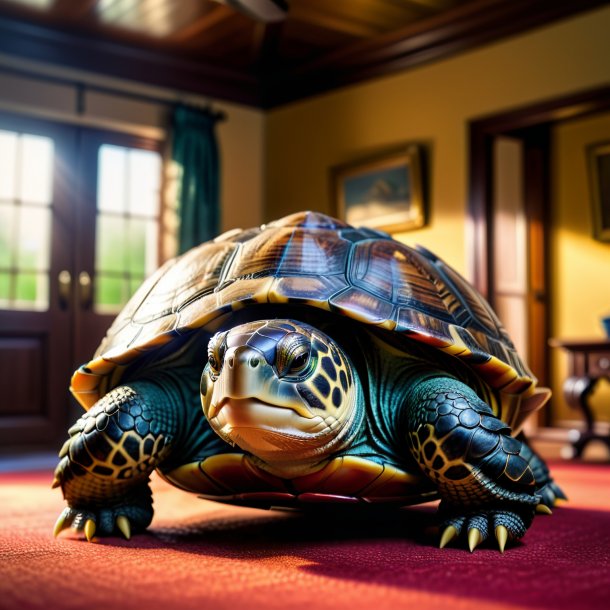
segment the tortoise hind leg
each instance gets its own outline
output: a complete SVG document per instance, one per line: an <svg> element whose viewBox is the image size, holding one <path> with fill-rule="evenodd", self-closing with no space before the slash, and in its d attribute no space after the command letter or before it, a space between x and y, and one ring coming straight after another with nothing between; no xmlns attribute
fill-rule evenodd
<svg viewBox="0 0 610 610"><path fill-rule="evenodd" d="M524 434L522 433L516 438L523 443L521 454L528 462L534 476L536 483L536 494L541 497L541 501L537 508L538 512L549 512L541 507L545 506L549 509L556 505L558 500L567 500L566 496L562 490L552 478L548 467L544 461L533 449L529 444Z"/></svg>
<svg viewBox="0 0 610 610"><path fill-rule="evenodd" d="M522 537L533 520L535 509L542 499L537 493L538 484L535 473L540 464L532 459L533 454L529 447L510 435L511 429L493 414L492 410L471 388L455 379L447 377L425 377L414 381L408 398L407 421L411 452L427 476L436 484L442 499L439 510L444 531L441 540L441 548L455 537L465 534L471 551L493 532L502 552L508 539L516 540Z"/></svg>

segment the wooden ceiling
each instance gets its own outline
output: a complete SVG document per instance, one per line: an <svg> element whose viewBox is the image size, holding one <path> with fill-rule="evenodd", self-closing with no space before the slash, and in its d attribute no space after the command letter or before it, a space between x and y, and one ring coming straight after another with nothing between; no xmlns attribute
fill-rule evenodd
<svg viewBox="0 0 610 610"><path fill-rule="evenodd" d="M419 65L608 3L604 0L288 0L287 18L266 24L232 6L257 0L17 0L0 0L0 52L7 53L216 97L265 109L355 82Z"/></svg>

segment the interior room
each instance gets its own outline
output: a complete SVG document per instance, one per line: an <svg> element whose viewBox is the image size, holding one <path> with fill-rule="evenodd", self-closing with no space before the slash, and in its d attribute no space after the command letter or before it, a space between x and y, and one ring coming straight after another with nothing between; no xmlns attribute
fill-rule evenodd
<svg viewBox="0 0 610 610"><path fill-rule="evenodd" d="M337 608L417 604L420 608L598 608L605 604L610 560L610 3L601 0L0 0L0 587L3 608L158 607ZM155 512L148 530L127 535L121 525L109 537L76 522L54 538L54 523L66 506L64 480L54 472L71 425L134 369L135 353L172 353L168 336L184 336L204 324L189 317L193 302L216 293L219 273L236 288L243 279L254 282L284 264L270 259L235 279L226 272L237 254L214 277L215 293L189 278L187 265L177 281L172 261L200 243L242 235L245 268L266 246L261 237L258 251L245 250L253 233L238 233L305 211L366 228L368 237L381 230L426 260L443 261L488 301L526 365L515 373L552 393L522 424L531 447L548 464L559 491L520 540L511 536L501 554L491 528L474 550L464 534L439 550L438 499L390 515L381 512L344 511L325 503L321 511L276 511L212 502L157 473L151 475ZM400 330L400 315L346 314L385 333ZM407 185L399 196L381 179L406 169ZM338 316L338 295L309 298ZM260 301L255 291L232 309L247 310ZM471 328L483 328L482 309L470 308ZM166 277L165 293L145 283L148 277ZM454 355L469 342L451 334ZM320 259L317 287L325 283L326 262ZM215 257L196 268L211 277Z"/></svg>

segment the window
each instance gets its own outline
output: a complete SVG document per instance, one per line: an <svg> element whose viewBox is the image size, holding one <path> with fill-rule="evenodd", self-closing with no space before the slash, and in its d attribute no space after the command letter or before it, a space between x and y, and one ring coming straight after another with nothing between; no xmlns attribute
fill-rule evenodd
<svg viewBox="0 0 610 610"><path fill-rule="evenodd" d="M51 209L53 202L53 180L54 146L50 138L14 131L0 130L0 309L36 310L43 311L49 309L50 238L51 234Z"/></svg>
<svg viewBox="0 0 610 610"><path fill-rule="evenodd" d="M145 277L154 271L159 261L159 235L161 156L154 151L104 144L99 148L98 165L97 210L95 262L95 281L94 308L99 313L116 313L141 283Z"/></svg>

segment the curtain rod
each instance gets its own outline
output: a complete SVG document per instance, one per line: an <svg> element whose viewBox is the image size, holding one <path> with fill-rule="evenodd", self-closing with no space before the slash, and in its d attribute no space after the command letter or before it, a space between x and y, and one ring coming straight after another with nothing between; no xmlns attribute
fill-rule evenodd
<svg viewBox="0 0 610 610"><path fill-rule="evenodd" d="M4 72L16 76L31 78L49 83L74 87L76 89L79 107L82 102L82 94L88 90L91 91L124 97L139 101L152 103L169 107L182 104L205 109L218 121L222 121L226 120L226 113L222 111L212 111L210 101L203 106L186 102L182 100L178 97L174 99L170 99L139 93L123 90L119 88L95 84L90 84L80 80L57 76L47 75L31 70L0 65L0 72ZM78 107L79 112L83 109Z"/></svg>

